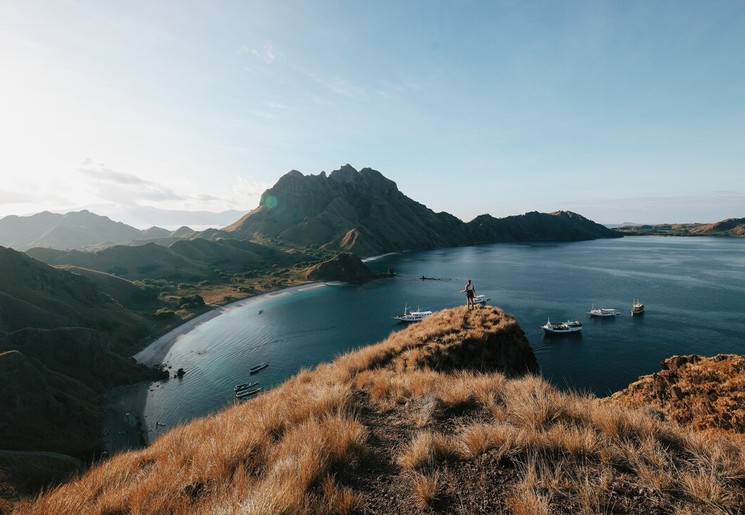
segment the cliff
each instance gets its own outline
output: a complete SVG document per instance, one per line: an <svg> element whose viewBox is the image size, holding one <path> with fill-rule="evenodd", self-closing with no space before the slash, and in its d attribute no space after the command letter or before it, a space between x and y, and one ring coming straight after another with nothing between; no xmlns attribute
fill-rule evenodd
<svg viewBox="0 0 745 515"><path fill-rule="evenodd" d="M438 312L422 322L395 333L384 341L338 357L334 362L303 371L285 383L245 403L238 403L218 414L175 428L144 449L119 455L97 465L75 481L18 506L18 513L505 513L532 514L559 513L734 513L745 504L745 450L725 436L710 437L660 420L642 410L632 410L575 393L561 393L533 373L537 368L534 354L515 319L495 307L483 307L470 311L462 307Z"/></svg>
<svg viewBox="0 0 745 515"><path fill-rule="evenodd" d="M697 355L672 356L662 362L660 371L643 377L622 391L614 393L611 397L613 401L632 408L651 407L664 417L686 426L704 430L721 431L745 435L745 357L736 355L719 355L712 357L705 357Z"/></svg>

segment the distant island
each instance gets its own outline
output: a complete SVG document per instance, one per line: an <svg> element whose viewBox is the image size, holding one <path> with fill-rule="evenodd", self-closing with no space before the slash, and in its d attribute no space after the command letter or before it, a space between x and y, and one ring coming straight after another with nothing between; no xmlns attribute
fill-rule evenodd
<svg viewBox="0 0 745 515"><path fill-rule="evenodd" d="M730 218L712 224L696 223L666 224L644 225L623 225L614 229L625 235L650 235L673 236L714 236L737 237L745 237L745 218Z"/></svg>

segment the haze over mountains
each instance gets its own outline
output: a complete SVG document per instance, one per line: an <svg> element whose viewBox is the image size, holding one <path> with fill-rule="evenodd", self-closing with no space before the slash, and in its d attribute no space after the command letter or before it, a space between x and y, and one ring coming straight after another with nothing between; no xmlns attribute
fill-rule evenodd
<svg viewBox="0 0 745 515"><path fill-rule="evenodd" d="M0 245L22 250L38 247L61 249L95 249L119 244L140 245L149 242L169 245L180 239L245 239L293 247L322 247L328 250L354 252L363 257L387 252L505 241L544 241L579 240L620 236L616 232L573 213L559 211L551 214L533 213L497 219L485 214L467 223L446 212L437 213L400 192L395 183L369 167L358 171L348 164L330 174L304 175L297 171L288 172L271 188L264 193L259 206L222 230L194 231L185 226L174 232L153 226L145 231L84 211L59 215L46 212L28 217L9 216L0 220Z"/></svg>

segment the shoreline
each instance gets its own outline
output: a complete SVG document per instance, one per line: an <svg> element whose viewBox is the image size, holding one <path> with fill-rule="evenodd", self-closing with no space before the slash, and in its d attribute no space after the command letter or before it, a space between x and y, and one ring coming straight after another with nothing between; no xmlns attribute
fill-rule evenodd
<svg viewBox="0 0 745 515"><path fill-rule="evenodd" d="M341 284L339 281L316 281L283 288L240 299L225 305L213 308L208 311L188 320L172 329L149 344L143 349L132 356L138 363L150 366L158 366L164 364L171 349L178 339L200 325L229 311L260 300L267 297L293 293L310 289Z"/></svg>
<svg viewBox="0 0 745 515"><path fill-rule="evenodd" d="M146 447L149 441L149 433L153 429L147 430L146 411L149 390L151 385L161 381L144 381L130 385L114 387L106 394L104 431L102 441L104 450L110 454ZM216 307L185 322L152 342L132 357L139 363L151 366L165 365L171 350L179 338L199 326L225 313L266 298L291 294L312 289L343 284L337 281L323 281L306 283L270 291L235 301L225 305Z"/></svg>

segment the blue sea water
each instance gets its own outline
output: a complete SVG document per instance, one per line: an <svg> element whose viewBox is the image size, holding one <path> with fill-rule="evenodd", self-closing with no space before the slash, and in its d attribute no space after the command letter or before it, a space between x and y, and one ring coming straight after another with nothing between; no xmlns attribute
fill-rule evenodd
<svg viewBox="0 0 745 515"><path fill-rule="evenodd" d="M269 389L300 371L350 350L379 341L403 327L391 318L403 311L405 305L438 311L465 303L461 290L468 278L473 280L478 293L488 294L491 303L514 315L535 351L543 375L558 387L587 391L603 396L625 387L642 375L658 371L661 360L676 354L745 353L745 239L656 237L628 237L620 239L548 244L496 244L390 255L367 262L376 271L394 270L398 276L357 286L341 284L323 285L244 300L178 338L165 360L175 369L182 367L187 371L185 377L149 385L144 408L150 439L175 424L215 412L234 402L233 385L252 379ZM553 322L577 318L585 324L581 335L545 336L539 328L549 317ZM608 319L588 319L585 314L592 306L617 308L622 315ZM644 316L630 317L630 304L637 297L647 306ZM252 377L247 373L250 367L265 360L270 366Z"/></svg>

